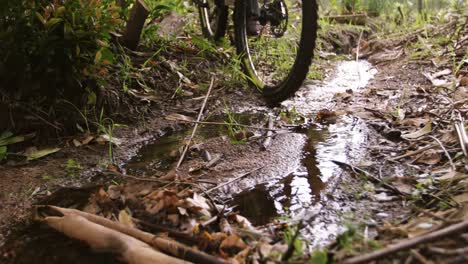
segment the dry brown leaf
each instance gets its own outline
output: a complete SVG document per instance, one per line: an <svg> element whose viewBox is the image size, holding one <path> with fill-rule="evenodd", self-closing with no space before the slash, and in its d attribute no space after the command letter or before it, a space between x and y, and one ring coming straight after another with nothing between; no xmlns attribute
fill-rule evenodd
<svg viewBox="0 0 468 264"><path fill-rule="evenodd" d="M91 135L87 135L84 140L83 139L81 143L84 145L86 145L90 143L95 137Z"/></svg>
<svg viewBox="0 0 468 264"><path fill-rule="evenodd" d="M455 171L450 171L448 172L442 176L437 178L438 180L445 181L449 181L461 179L465 178L467 176L466 174Z"/></svg>
<svg viewBox="0 0 468 264"><path fill-rule="evenodd" d="M173 225L177 226L179 224L179 220L180 218L178 214L169 214L167 217L167 218Z"/></svg>
<svg viewBox="0 0 468 264"><path fill-rule="evenodd" d="M146 211L151 214L156 214L160 211L165 207L164 200L160 200L155 204L154 205L148 204L146 206Z"/></svg>
<svg viewBox="0 0 468 264"><path fill-rule="evenodd" d="M74 146L77 147L81 146L82 144L79 140L75 139L73 139L73 142L72 140Z"/></svg>
<svg viewBox="0 0 468 264"><path fill-rule="evenodd" d="M227 220L226 218L221 218L220 221L220 231L226 234L230 235L232 234L232 230L231 226Z"/></svg>
<svg viewBox="0 0 468 264"><path fill-rule="evenodd" d="M247 246L243 240L239 236L235 235L231 235L224 239L221 243L219 249L222 256L232 256L247 248Z"/></svg>
<svg viewBox="0 0 468 264"><path fill-rule="evenodd" d="M424 127L417 131L411 133L405 134L404 134L400 137L407 139L415 139L430 133L432 130L432 123L430 122L428 122Z"/></svg>
<svg viewBox="0 0 468 264"><path fill-rule="evenodd" d="M416 158L415 162L417 163L429 165L434 165L438 164L441 160L442 159L442 155L436 150L432 149L430 149L424 152Z"/></svg>
<svg viewBox="0 0 468 264"><path fill-rule="evenodd" d="M459 203L461 204L466 203L468 202L468 192L464 192L466 193L463 193L459 195L453 197L453 201L454 200Z"/></svg>
<svg viewBox="0 0 468 264"><path fill-rule="evenodd" d="M182 121L193 122L194 120L193 118L188 116L176 113L173 113L168 115L164 118L167 120L174 121Z"/></svg>
<svg viewBox="0 0 468 264"><path fill-rule="evenodd" d="M107 193L110 199L114 200L120 198L121 194L121 188L118 186L114 185L110 185L108 188Z"/></svg>
<svg viewBox="0 0 468 264"><path fill-rule="evenodd" d="M430 118L424 118L418 117L416 118L408 118L398 122L398 124L406 126L410 126L420 128L424 127L428 122L432 122Z"/></svg>
<svg viewBox="0 0 468 264"><path fill-rule="evenodd" d="M128 214L126 210L121 210L119 213L118 218L119 222L125 226L133 228L135 227L135 225L133 221L131 216Z"/></svg>
<svg viewBox="0 0 468 264"><path fill-rule="evenodd" d="M242 216L235 214L231 215L230 214L229 219L234 222L235 222L242 228L251 230L254 229L253 226L248 219Z"/></svg>
<svg viewBox="0 0 468 264"><path fill-rule="evenodd" d="M248 247L238 253L234 258L235 261L239 264L245 264L250 263L248 259L251 251L252 250Z"/></svg>

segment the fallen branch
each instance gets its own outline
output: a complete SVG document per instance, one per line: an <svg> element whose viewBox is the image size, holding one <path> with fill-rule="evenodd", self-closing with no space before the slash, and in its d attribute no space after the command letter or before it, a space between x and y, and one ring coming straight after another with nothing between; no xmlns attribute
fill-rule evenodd
<svg viewBox="0 0 468 264"><path fill-rule="evenodd" d="M132 237L144 242L165 253L170 254L179 258L197 263L203 263L224 264L228 263L224 260L210 255L186 246L176 241L161 237L156 236L153 234L142 231L138 229L125 226L121 224L102 217L77 210L64 208L53 206L39 206L37 209L37 215L45 215L45 221L51 215L60 215L80 216L94 223Z"/></svg>
<svg viewBox="0 0 468 264"><path fill-rule="evenodd" d="M94 223L79 215L71 214L67 214L62 216L47 216L44 220L49 226L69 237L85 242L97 251L114 253L119 255L124 261L130 264L141 264L164 263L170 264L173 263L187 263L184 261L164 254L160 252L156 251L147 244L133 237L101 225Z"/></svg>
<svg viewBox="0 0 468 264"><path fill-rule="evenodd" d="M427 136L434 140L439 144L441 148L444 152L450 163L451 167L453 171L456 171L456 167L450 155L440 140L433 136Z"/></svg>
<svg viewBox="0 0 468 264"><path fill-rule="evenodd" d="M182 163L188 150L198 127L199 123L196 123L193 130L191 135L189 139L186 144L181 156L176 166L176 169L178 169ZM204 110L210 94L212 89L214 85L214 75L211 79L211 82L208 90L199 113L197 120L197 122L200 122Z"/></svg>
<svg viewBox="0 0 468 264"><path fill-rule="evenodd" d="M409 249L421 244L427 243L439 239L455 234L460 234L468 230L468 220L447 227L442 229L409 239L400 242L382 249L363 255L351 258L344 261L345 264L368 263L399 251Z"/></svg>

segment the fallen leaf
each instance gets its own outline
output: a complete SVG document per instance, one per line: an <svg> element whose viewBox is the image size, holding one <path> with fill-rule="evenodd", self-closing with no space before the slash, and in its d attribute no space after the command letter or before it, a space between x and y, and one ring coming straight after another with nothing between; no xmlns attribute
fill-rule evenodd
<svg viewBox="0 0 468 264"><path fill-rule="evenodd" d="M424 127L428 122L432 122L430 118L423 118L419 117L417 118L408 118L398 122L398 124L406 126L408 126L420 128Z"/></svg>
<svg viewBox="0 0 468 264"><path fill-rule="evenodd" d="M380 192L382 193L374 194L374 198L378 201L384 202L391 201L395 200L397 198L394 196L390 196L386 193L384 192Z"/></svg>
<svg viewBox="0 0 468 264"><path fill-rule="evenodd" d="M432 78L438 78L443 76L448 75L452 73L452 70L448 69L446 69L441 71L440 71L433 74L432 73Z"/></svg>
<svg viewBox="0 0 468 264"><path fill-rule="evenodd" d="M224 239L221 243L221 244L219 248L221 255L226 256L232 256L238 253L244 249L248 247L247 246L243 240L239 236L235 235L231 235Z"/></svg>
<svg viewBox="0 0 468 264"><path fill-rule="evenodd" d="M432 123L430 122L428 122L424 127L419 130L412 133L405 134L401 135L402 138L407 139L415 139L430 133L432 130Z"/></svg>
<svg viewBox="0 0 468 264"><path fill-rule="evenodd" d="M110 137L109 135L105 134L98 136L95 140L97 143L102 145L108 142L110 142L117 146L121 145L122 144L122 140L118 138L114 137Z"/></svg>
<svg viewBox="0 0 468 264"><path fill-rule="evenodd" d="M167 217L168 220L175 226L177 226L179 223L179 215L177 214L169 214Z"/></svg>
<svg viewBox="0 0 468 264"><path fill-rule="evenodd" d="M184 121L191 122L195 120L191 117L184 115L176 113L172 113L172 114L166 116L165 118L166 120L175 121Z"/></svg>
<svg viewBox="0 0 468 264"><path fill-rule="evenodd" d="M455 171L451 171L449 172L448 172L442 176L437 178L438 180L445 181L453 181L465 178L468 176L466 174Z"/></svg>
<svg viewBox="0 0 468 264"><path fill-rule="evenodd" d="M127 227L134 228L135 226L134 221L133 223L132 217L128 214L126 210L121 210L119 213L118 218L119 222L125 226Z"/></svg>
<svg viewBox="0 0 468 264"><path fill-rule="evenodd" d="M77 147L78 147L82 145L82 143L76 139L72 139L74 140L72 141L74 146Z"/></svg>
<svg viewBox="0 0 468 264"><path fill-rule="evenodd" d="M87 135L89 136L86 136L84 140L83 139L81 143L84 145L86 145L90 143L95 137L91 135Z"/></svg>
<svg viewBox="0 0 468 264"><path fill-rule="evenodd" d="M428 165L435 165L439 163L440 162L442 158L441 154L437 151L433 149L428 149L430 150L425 151L420 155L416 158L415 162Z"/></svg>
<svg viewBox="0 0 468 264"><path fill-rule="evenodd" d="M26 156L28 161L30 161L38 159L48 155L52 154L61 150L61 148L48 148L40 150L37 150L37 148L33 147L29 148L25 151L25 156Z"/></svg>
<svg viewBox="0 0 468 264"><path fill-rule="evenodd" d="M468 192L466 192L464 193L453 197L453 200L457 201L456 202L461 204L466 203L468 202Z"/></svg>
<svg viewBox="0 0 468 264"><path fill-rule="evenodd" d="M114 185L110 185L108 188L107 192L110 199L115 200L119 198L120 198L121 194L121 188L118 186Z"/></svg>
<svg viewBox="0 0 468 264"><path fill-rule="evenodd" d="M25 140L33 138L35 135L35 133L28 134L24 135L17 136L13 136L13 133L12 133L8 131L0 135L0 146L5 146L21 142L25 141Z"/></svg>

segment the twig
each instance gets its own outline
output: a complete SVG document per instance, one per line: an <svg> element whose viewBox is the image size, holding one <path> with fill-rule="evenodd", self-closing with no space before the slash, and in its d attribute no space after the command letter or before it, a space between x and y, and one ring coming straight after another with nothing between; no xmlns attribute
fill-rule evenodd
<svg viewBox="0 0 468 264"><path fill-rule="evenodd" d="M396 161L400 159L412 156L420 153L433 148L437 145L433 144L432 144L427 146L426 146L422 148L407 153L396 157L390 158L387 160L392 161Z"/></svg>
<svg viewBox="0 0 468 264"><path fill-rule="evenodd" d="M432 262L427 260L423 255L416 250L413 249L409 252L411 252L411 255L415 257L420 263L425 264L431 264Z"/></svg>
<svg viewBox="0 0 468 264"><path fill-rule="evenodd" d="M350 168L353 172L357 172L362 173L372 181L375 183L381 184L384 187L399 195L406 196L406 195L407 194L403 193L393 186L387 183L375 176L366 171L359 168L343 162L334 160L330 160L334 163L341 167L345 167Z"/></svg>
<svg viewBox="0 0 468 264"><path fill-rule="evenodd" d="M440 146L449 160L450 163L453 171L457 170L456 169L456 166L454 164L452 159L450 155L440 140L433 136L427 136L429 137L437 142Z"/></svg>
<svg viewBox="0 0 468 264"><path fill-rule="evenodd" d="M454 126L457 133L458 139L465 157L468 157L468 137L464 128L464 124L463 119L459 111L456 111L455 122Z"/></svg>
<svg viewBox="0 0 468 264"><path fill-rule="evenodd" d="M466 247L454 249L448 249L436 247L429 247L428 250L434 253L445 255L459 255L468 253L468 246Z"/></svg>
<svg viewBox="0 0 468 264"><path fill-rule="evenodd" d="M220 125L224 126L229 125L247 128L250 128L258 130L277 131L291 131L288 129L277 129L264 127L260 127L242 124L235 123L221 122L201 121L194 121L179 119L172 119L174 120L183 122L199 124L210 125Z"/></svg>
<svg viewBox="0 0 468 264"><path fill-rule="evenodd" d="M253 170L243 174L231 180L214 187L209 189L205 191L205 193L209 193L220 188L230 184L239 180L263 168L264 166L257 168Z"/></svg>
<svg viewBox="0 0 468 264"><path fill-rule="evenodd" d="M459 234L468 230L468 220L447 227L442 229L409 239L400 242L379 250L364 255L358 256L345 260L344 264L367 263L376 260L399 251L408 249L424 243L432 242L433 241L439 239L455 234Z"/></svg>
<svg viewBox="0 0 468 264"><path fill-rule="evenodd" d="M186 144L181 156L176 166L176 169L178 169L182 163L188 150L192 140L195 134L198 127L198 123L196 123L193 130L191 135L187 143ZM197 122L200 122L205 107L212 89L214 85L214 75L211 79L211 82L208 90L199 113L197 120Z"/></svg>
<svg viewBox="0 0 468 264"><path fill-rule="evenodd" d="M125 174L123 174L119 172L104 172L101 174L107 175L116 176L133 179L134 180L142 181L153 182L164 184L181 184L192 185L196 185L196 183L185 182L179 181L174 181L164 180L152 178L139 177L131 175Z"/></svg>

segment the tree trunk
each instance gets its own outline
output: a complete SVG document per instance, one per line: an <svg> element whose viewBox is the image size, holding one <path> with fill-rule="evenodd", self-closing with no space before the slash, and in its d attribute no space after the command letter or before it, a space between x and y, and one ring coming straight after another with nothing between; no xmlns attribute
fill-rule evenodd
<svg viewBox="0 0 468 264"><path fill-rule="evenodd" d="M418 10L419 14L422 14L423 8L423 0L418 0Z"/></svg>
<svg viewBox="0 0 468 264"><path fill-rule="evenodd" d="M131 11L129 19L127 23L125 31L123 37L123 45L132 50L136 50L140 40L141 33L147 17L148 17L150 10L146 5L143 0L136 0Z"/></svg>

